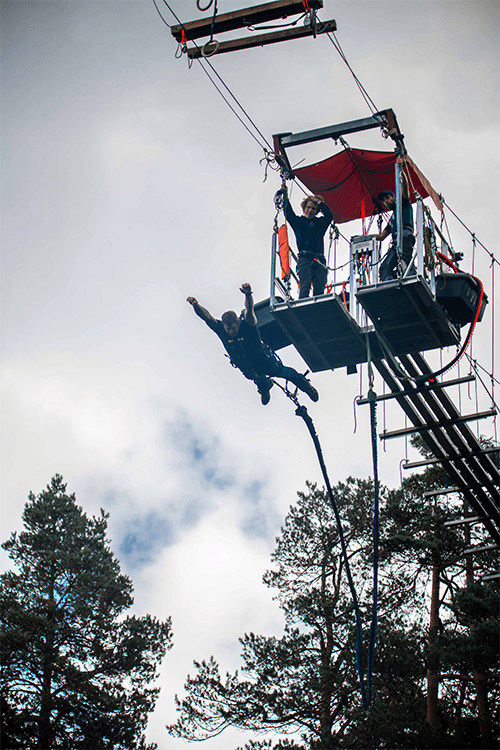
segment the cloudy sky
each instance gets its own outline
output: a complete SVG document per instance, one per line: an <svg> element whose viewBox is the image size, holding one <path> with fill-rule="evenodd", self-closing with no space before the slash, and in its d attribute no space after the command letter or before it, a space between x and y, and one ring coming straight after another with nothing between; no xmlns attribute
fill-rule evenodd
<svg viewBox="0 0 500 750"><path fill-rule="evenodd" d="M247 631L279 635L283 618L261 580L286 511L307 479L322 482L310 438L290 403L274 388L270 405L263 409L253 385L231 368L218 341L185 303L186 296L194 295L216 315L242 306L239 284L250 280L258 300L268 296L270 243L278 178L273 172L263 183L262 151L211 85L200 64L175 58L176 44L150 0L2 0L3 396L2 539L19 526L28 491L40 492L55 473L61 473L89 515L104 507L109 513L113 549L135 584L135 612L173 617L175 644L161 668L162 693L147 734L163 750L185 745L167 736L163 724L174 719L172 695L180 691L193 660L215 655L225 670L238 667L238 636ZM337 20L337 36L350 62L379 109L394 108L412 158L453 209L491 252L498 252L498 1L326 1L320 18ZM304 130L369 115L350 73L326 36L214 57L211 62L269 141L273 133ZM353 401L367 379L338 370L312 376L322 398L309 408L320 434L332 481L371 475L368 415L360 406L355 423ZM380 454L381 480L397 486L406 447L394 440ZM474 339L473 357L491 371L492 304ZM448 214L454 247L467 255L463 268L471 271L472 245L468 233ZM487 254L478 247L474 265L491 299L492 279ZM183 22L201 17L194 0L172 0L171 5ZM349 138L353 146L391 150L376 132ZM297 152L297 159L317 160L335 152L332 142ZM227 750L244 743L244 736L228 733L205 746ZM390 408L378 414L382 428L403 427L403 416ZM305 370L301 357L289 347L282 352L284 362ZM247 0L219 0L219 13L250 5ZM462 412L476 410L475 392L463 390ZM167 23L175 22L166 5L157 0ZM494 435L492 420L480 424L483 433ZM478 407L489 408L488 398L479 393ZM348 225L343 234L360 233L360 226ZM339 246L339 261L347 259L347 246ZM298 207L300 193L296 188L291 197Z"/></svg>

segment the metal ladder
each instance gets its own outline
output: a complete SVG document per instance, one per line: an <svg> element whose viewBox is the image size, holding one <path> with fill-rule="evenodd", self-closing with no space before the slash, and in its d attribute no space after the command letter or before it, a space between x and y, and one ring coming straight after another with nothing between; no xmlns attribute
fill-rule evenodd
<svg viewBox="0 0 500 750"><path fill-rule="evenodd" d="M406 464L406 469L438 462L442 465L451 481L450 486L424 494L424 498L458 491L467 501L477 515L463 520L464 524L471 520L482 524L497 546L500 542L500 471L488 454L498 452L498 448L483 448L466 422L494 416L496 409L462 416L446 392L446 387L475 379L471 376L440 383L422 384L415 383L413 379L433 373L420 352L384 360L374 360L373 364L392 392L378 397L377 400L395 399L414 426L394 431L384 431L379 437L384 440L419 432L422 439L434 455L434 459ZM408 379L401 377L401 369L408 373ZM362 399L357 403L367 403L367 399Z"/></svg>

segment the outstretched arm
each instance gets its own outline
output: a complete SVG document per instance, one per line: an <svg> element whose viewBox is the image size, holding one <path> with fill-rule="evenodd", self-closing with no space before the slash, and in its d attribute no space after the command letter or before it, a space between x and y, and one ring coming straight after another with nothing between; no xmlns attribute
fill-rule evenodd
<svg viewBox="0 0 500 750"><path fill-rule="evenodd" d="M286 220L294 230L297 225L298 219L299 218L295 213L289 201L288 194L288 190L285 184L283 187L285 199L284 202L284 212Z"/></svg>
<svg viewBox="0 0 500 750"><path fill-rule="evenodd" d="M407 178L403 170L402 175L402 197L408 199L409 199L409 188Z"/></svg>
<svg viewBox="0 0 500 750"><path fill-rule="evenodd" d="M245 320L249 325L253 326L257 326L257 319L255 315L254 308L254 304L251 286L248 282L241 285L240 291L245 295L245 311L244 316Z"/></svg>
<svg viewBox="0 0 500 750"><path fill-rule="evenodd" d="M216 320L207 309L201 306L195 297L187 297L187 303L191 304L197 316L201 318L210 328L214 328L218 322Z"/></svg>

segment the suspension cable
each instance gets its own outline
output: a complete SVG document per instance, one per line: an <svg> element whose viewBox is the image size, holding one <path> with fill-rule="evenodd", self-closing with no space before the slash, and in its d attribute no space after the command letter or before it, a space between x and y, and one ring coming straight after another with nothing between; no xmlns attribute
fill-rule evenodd
<svg viewBox="0 0 500 750"><path fill-rule="evenodd" d="M249 134L264 151L266 155L269 153L266 147L264 147L257 137L251 130L240 116L219 87L210 75L210 74L199 58L198 61L203 71L219 93L228 106ZM216 74L216 72L212 65L205 58L205 60ZM239 103L238 104L244 113L245 112ZM228 87L224 84L226 88ZM252 122L249 117L250 122Z"/></svg>
<svg viewBox="0 0 500 750"><path fill-rule="evenodd" d="M374 204L375 208L379 207L381 208L378 198L376 198L371 188L368 184L365 178L351 152L351 148L348 142L341 136L339 136L339 140L344 149L347 153L362 183L370 195Z"/></svg>
<svg viewBox="0 0 500 750"><path fill-rule="evenodd" d="M209 60L208 61L205 57L205 61L233 99L244 114L270 150L272 150L272 147L250 116L243 107L215 69ZM201 63L200 59L197 60Z"/></svg>
<svg viewBox="0 0 500 750"><path fill-rule="evenodd" d="M367 660L367 693L368 703L370 703L373 668L378 616L378 557L379 535L379 488L378 465L376 401L377 395L374 390L374 382L369 335L367 332L366 336L367 350L367 367L369 384L367 397L369 401L373 473L374 477L374 497L373 516L372 547L373 593L372 618L370 629L370 636Z"/></svg>
<svg viewBox="0 0 500 750"><path fill-rule="evenodd" d="M495 364L495 267L493 263L491 265L491 273L492 277L491 282L492 304L492 322L491 345L491 388L492 400L494 404L495 388L494 370ZM494 420L495 438L497 440L497 419L495 414Z"/></svg>
<svg viewBox="0 0 500 750"><path fill-rule="evenodd" d="M473 239L474 243L479 244L486 252L489 256L492 263L496 263L500 265L500 261L498 261L491 251L490 252L483 243L478 240L474 232L472 232L460 218L451 208L446 202L444 198L441 195L441 200L443 204L447 206L447 207L453 215L460 223L469 233Z"/></svg>
<svg viewBox="0 0 500 750"><path fill-rule="evenodd" d="M268 141L225 82L208 59L205 56L203 59L197 58L200 65L211 82L235 115L258 144L265 152L272 151L272 148ZM248 121L262 140L262 143L241 118L218 86L204 66L203 61L207 64L239 108ZM185 32L185 28L182 22L166 0L162 1ZM152 0L160 16L166 25L170 27L161 14L156 4L156 0ZM194 46L201 51L199 45L193 40Z"/></svg>
<svg viewBox="0 0 500 750"><path fill-rule="evenodd" d="M488 377L491 381L493 386L493 382L500 386L500 382L493 375L493 373L489 373L477 360L473 359L470 355L466 353L465 356L469 363L471 368L475 373L476 377L478 378L484 389L490 398L493 406L500 412L500 405L495 402L494 394L493 390L489 390L488 386L481 377L478 372L478 368L482 370Z"/></svg>
<svg viewBox="0 0 500 750"><path fill-rule="evenodd" d="M372 114L374 114L379 111L374 102L371 98L352 68L348 61L346 56L334 32L327 32L326 34L351 73L357 86Z"/></svg>

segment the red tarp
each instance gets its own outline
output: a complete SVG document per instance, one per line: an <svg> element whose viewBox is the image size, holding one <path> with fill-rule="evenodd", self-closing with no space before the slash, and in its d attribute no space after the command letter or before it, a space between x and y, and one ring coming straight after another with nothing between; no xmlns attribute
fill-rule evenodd
<svg viewBox="0 0 500 750"><path fill-rule="evenodd" d="M396 155L392 152L383 152L353 149L343 151L324 161L294 170L295 174L312 193L322 195L325 202L333 212L335 223L342 223L361 218L364 214L368 217L372 214L374 207L373 198L385 189L395 191L395 171ZM423 198L431 196L438 209L443 210L439 197L427 180L407 154L404 158L410 174L409 186L412 203L416 200L412 188Z"/></svg>

